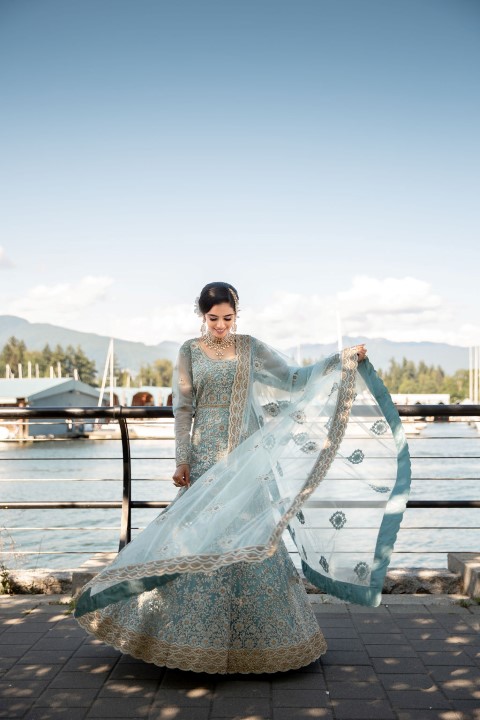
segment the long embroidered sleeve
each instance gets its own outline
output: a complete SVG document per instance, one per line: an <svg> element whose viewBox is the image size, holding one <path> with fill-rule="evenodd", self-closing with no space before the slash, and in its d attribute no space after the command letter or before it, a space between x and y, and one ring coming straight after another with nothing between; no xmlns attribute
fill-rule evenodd
<svg viewBox="0 0 480 720"><path fill-rule="evenodd" d="M320 374L326 374L339 365L340 361L340 355L336 354L306 366L297 366L290 363L289 359L260 341L254 339L254 350L253 365L254 379L269 386L288 391L297 392L302 390L308 382L313 372Z"/></svg>
<svg viewBox="0 0 480 720"><path fill-rule="evenodd" d="M192 420L194 413L194 405L193 382L190 342L185 342L180 349L174 374L173 385L173 409L175 420L175 430L176 462L177 466L183 464L190 464L191 460L191 432Z"/></svg>

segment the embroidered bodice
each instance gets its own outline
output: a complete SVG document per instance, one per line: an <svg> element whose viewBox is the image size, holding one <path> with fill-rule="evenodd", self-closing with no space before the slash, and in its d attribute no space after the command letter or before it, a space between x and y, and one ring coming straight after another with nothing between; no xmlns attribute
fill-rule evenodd
<svg viewBox="0 0 480 720"><path fill-rule="evenodd" d="M181 348L180 355L183 360L183 372L180 371L178 383L179 396L175 414L176 457L177 465L184 463L191 464L196 470L192 482L203 472L220 459L225 454L228 444L228 431L231 395L236 369L236 359L224 360L215 360L208 357L196 340L188 340Z"/></svg>

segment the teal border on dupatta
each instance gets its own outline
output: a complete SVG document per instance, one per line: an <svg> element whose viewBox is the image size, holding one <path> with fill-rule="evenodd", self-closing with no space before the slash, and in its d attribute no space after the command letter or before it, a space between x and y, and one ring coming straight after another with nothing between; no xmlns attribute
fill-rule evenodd
<svg viewBox="0 0 480 720"><path fill-rule="evenodd" d="M356 604L376 607L380 604L384 580L407 501L411 482L411 466L408 446L400 418L387 389L368 359L358 365L358 371L381 409L392 431L397 449L397 473L394 488L387 502L383 519L379 530L370 582L368 586L333 580L316 571L302 559L302 569L307 579L317 587L329 594Z"/></svg>
<svg viewBox="0 0 480 720"><path fill-rule="evenodd" d="M133 580L120 582L92 596L90 588L87 588L79 597L76 603L74 613L74 618L79 618L88 613L103 609L112 604L126 600L129 598L162 586L178 577L178 573L174 574L157 576L151 576Z"/></svg>

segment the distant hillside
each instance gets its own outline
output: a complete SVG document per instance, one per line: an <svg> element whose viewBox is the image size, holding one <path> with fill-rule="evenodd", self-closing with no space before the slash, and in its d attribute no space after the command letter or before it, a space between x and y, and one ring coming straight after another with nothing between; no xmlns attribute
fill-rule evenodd
<svg viewBox="0 0 480 720"><path fill-rule="evenodd" d="M80 345L86 355L95 361L98 372L102 374L110 337L89 333L81 332L45 323L31 323L21 318L7 315L0 315L0 349L12 335L24 341L29 350L41 350L46 343L53 347L58 344L64 347L70 344L74 346ZM398 343L383 339L368 339L360 337L344 338L345 346L367 342L370 359L377 368L388 369L391 357L400 362L403 357L416 362L423 360L429 365L439 365L449 374L468 366L468 348L439 343L420 342ZM180 343L166 341L154 345L115 339L115 354L120 368L128 368L133 373L137 373L142 364L152 363L157 359L163 358L175 361ZM292 348L287 352L293 357L317 359L336 351L336 344L304 344L297 348Z"/></svg>
<svg viewBox="0 0 480 720"><path fill-rule="evenodd" d="M4 315L0 317L0 348L4 346L10 336L14 336L24 341L29 350L41 350L47 342L52 348L59 343L64 347L70 344L74 346L80 345L85 354L96 363L97 370L101 376L105 362L110 338L92 333L81 332L49 324L39 323L31 323L19 317ZM120 367L130 369L132 373L137 373L142 364L151 363L160 358L175 361L179 346L178 343L166 341L153 346L142 343L115 339L115 356Z"/></svg>
<svg viewBox="0 0 480 720"><path fill-rule="evenodd" d="M363 343L367 343L369 359L377 369L387 369L392 358L400 362L404 357L417 363L422 360L428 365L440 365L447 374L453 374L456 370L468 368L468 348L441 343L421 342L395 342L380 338L346 337L343 342L345 347ZM300 346L300 359L317 359L338 351L336 344L305 344ZM287 352L297 358L298 351L295 347Z"/></svg>

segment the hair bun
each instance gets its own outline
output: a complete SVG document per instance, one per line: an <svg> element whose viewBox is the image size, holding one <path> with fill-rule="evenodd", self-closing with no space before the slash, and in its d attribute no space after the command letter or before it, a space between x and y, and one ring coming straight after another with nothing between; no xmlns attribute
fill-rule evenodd
<svg viewBox="0 0 480 720"><path fill-rule="evenodd" d="M236 314L238 314L239 306L238 292L231 284L223 282L213 282L206 285L202 290L194 305L195 312L200 316L205 315L213 306L224 303L230 304Z"/></svg>

